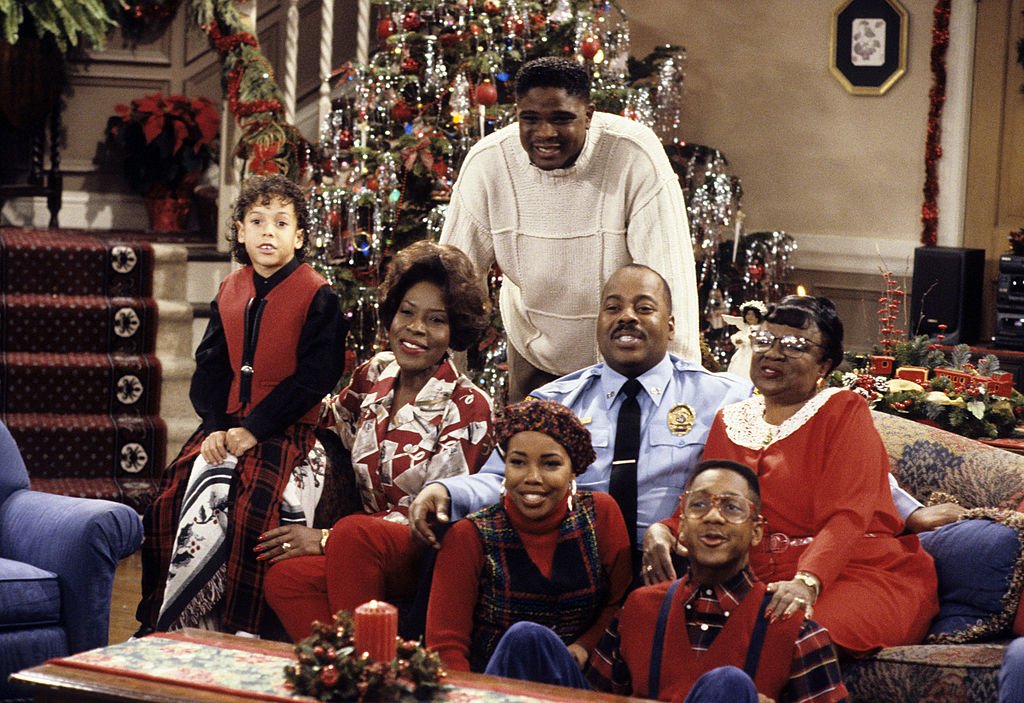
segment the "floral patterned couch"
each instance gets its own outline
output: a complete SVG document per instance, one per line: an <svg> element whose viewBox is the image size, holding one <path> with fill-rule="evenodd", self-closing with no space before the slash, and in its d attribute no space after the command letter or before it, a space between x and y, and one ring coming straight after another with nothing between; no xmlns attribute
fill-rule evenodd
<svg viewBox="0 0 1024 703"><path fill-rule="evenodd" d="M861 703L993 703L998 700L998 677L1006 646L1016 634L1024 634L1024 611L1017 617L1024 576L1024 513L1016 512L1024 498L1024 457L899 417L875 412L873 417L892 461L892 471L903 487L925 503L954 499L970 510L963 520L922 536L922 542L935 559L939 579L942 610L934 622L926 644L888 648L871 657L843 666L851 700Z"/></svg>

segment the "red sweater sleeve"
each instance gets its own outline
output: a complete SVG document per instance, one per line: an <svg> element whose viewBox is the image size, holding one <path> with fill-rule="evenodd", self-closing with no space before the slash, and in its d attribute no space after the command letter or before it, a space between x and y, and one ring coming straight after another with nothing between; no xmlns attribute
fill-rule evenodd
<svg viewBox="0 0 1024 703"><path fill-rule="evenodd" d="M632 579L632 564L629 537L621 512L616 502L608 494L596 492L593 495L595 499L597 539L602 565L609 575L609 595L608 600L592 626L576 640L575 644L579 644L589 652L593 649L623 602Z"/></svg>
<svg viewBox="0 0 1024 703"><path fill-rule="evenodd" d="M862 398L851 393L841 393L828 401L835 409L824 415L829 421L822 472L812 495L814 514L820 526L812 543L801 555L797 568L817 575L824 590L845 567L851 556L850 546L872 531L895 535L902 531L902 524L895 512L888 483L889 459L866 404Z"/></svg>
<svg viewBox="0 0 1024 703"><path fill-rule="evenodd" d="M483 560L483 552L478 532L473 523L467 520L461 520L454 523L445 536L435 566L427 612L425 639L427 646L438 653L445 667L454 671L470 671L469 658L475 608L478 599L479 583Z"/></svg>

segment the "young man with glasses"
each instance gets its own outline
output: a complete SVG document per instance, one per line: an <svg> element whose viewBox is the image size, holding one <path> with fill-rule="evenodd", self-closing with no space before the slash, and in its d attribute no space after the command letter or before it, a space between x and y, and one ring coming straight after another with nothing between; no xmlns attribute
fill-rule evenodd
<svg viewBox="0 0 1024 703"><path fill-rule="evenodd" d="M585 674L593 688L618 694L692 703L729 700L739 702L791 701L825 703L847 700L848 695L828 632L809 619L814 603L800 603L774 614L768 607L771 595L748 567L749 550L761 543L764 533L757 476L748 468L730 461L710 460L699 464L681 501L679 539L689 552L689 571L683 578L634 590L591 656Z"/></svg>

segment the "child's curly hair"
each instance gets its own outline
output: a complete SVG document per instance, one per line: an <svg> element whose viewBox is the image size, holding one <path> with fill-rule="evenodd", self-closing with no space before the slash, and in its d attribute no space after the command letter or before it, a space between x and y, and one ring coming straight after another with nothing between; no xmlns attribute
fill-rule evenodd
<svg viewBox="0 0 1024 703"><path fill-rule="evenodd" d="M417 283L424 281L433 283L442 289L450 330L450 348L461 352L478 341L489 326L491 306L487 292L474 265L460 249L450 245L441 245L429 240L420 240L397 252L389 265L384 281L378 289L381 321L385 329L389 329L400 304L408 290Z"/></svg>
<svg viewBox="0 0 1024 703"><path fill-rule="evenodd" d="M307 234L309 222L305 193L297 184L282 175L273 174L265 176L249 176L243 185L241 191L233 205L232 214L227 240L232 246L231 253L235 260L244 265L251 265L251 260L245 249L244 243L238 241L238 223L243 221L248 211L256 204L268 206L274 198L293 205L297 220L297 228ZM296 249L295 258L301 261L304 255L308 237L303 235L301 246Z"/></svg>

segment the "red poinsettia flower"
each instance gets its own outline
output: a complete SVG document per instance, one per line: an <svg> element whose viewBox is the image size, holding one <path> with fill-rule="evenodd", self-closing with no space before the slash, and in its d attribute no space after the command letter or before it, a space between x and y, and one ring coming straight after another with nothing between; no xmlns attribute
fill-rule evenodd
<svg viewBox="0 0 1024 703"><path fill-rule="evenodd" d="M271 142L266 144L257 143L253 145L253 153L248 168L250 172L263 175L273 174L281 172L280 166L276 159L281 146L279 142Z"/></svg>
<svg viewBox="0 0 1024 703"><path fill-rule="evenodd" d="M209 98L177 95L164 96L158 92L131 101L130 105L118 104L114 106L114 115L108 121L106 133L109 141L123 148L125 174L134 189L143 194L158 190L186 195L198 180L203 170L212 162L220 117Z"/></svg>

